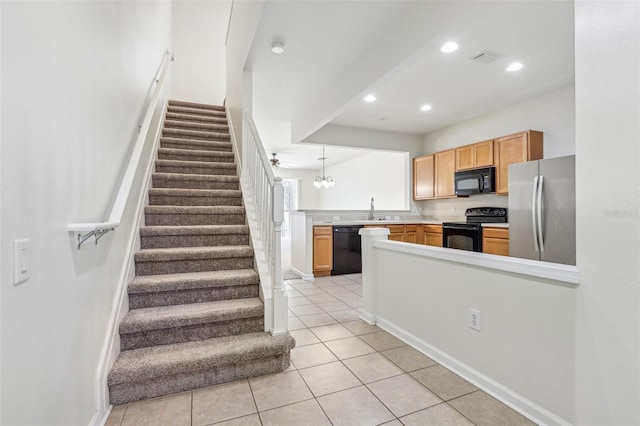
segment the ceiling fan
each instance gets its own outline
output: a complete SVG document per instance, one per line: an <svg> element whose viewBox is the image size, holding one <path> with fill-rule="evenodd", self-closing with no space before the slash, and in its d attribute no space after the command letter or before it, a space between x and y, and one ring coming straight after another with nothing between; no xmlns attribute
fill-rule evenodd
<svg viewBox="0 0 640 426"><path fill-rule="evenodd" d="M290 163L282 162L277 158L276 159L277 153L272 153L273 158L269 159L272 167L277 168L281 168L279 167L285 168L289 168L291 167Z"/></svg>

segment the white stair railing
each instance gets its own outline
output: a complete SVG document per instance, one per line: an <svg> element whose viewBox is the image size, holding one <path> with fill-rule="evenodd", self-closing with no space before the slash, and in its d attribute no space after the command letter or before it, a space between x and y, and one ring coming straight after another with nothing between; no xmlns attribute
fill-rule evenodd
<svg viewBox="0 0 640 426"><path fill-rule="evenodd" d="M284 191L281 178L274 175L254 122L250 114L246 112L243 114L242 135L242 159L237 159L240 166L240 177L243 195L256 256L256 261L261 283L261 292L265 305L265 330L275 335L286 333L288 329L287 297L283 285L281 265L281 231L284 218Z"/></svg>

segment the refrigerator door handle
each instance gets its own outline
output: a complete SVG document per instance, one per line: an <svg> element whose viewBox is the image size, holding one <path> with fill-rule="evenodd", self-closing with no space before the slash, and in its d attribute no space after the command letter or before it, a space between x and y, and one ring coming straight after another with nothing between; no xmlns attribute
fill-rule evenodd
<svg viewBox="0 0 640 426"><path fill-rule="evenodd" d="M531 204L532 224L533 238L535 251L538 252L540 251L538 241L538 233L536 216L537 212L536 203L537 197L536 197L538 190L538 176L536 175L533 180L532 200Z"/></svg>
<svg viewBox="0 0 640 426"><path fill-rule="evenodd" d="M544 243L543 226L542 219L543 215L542 208L543 208L542 204L542 200L543 186L544 176L540 174L539 179L537 199L537 224L538 236L540 248L540 252L544 252Z"/></svg>

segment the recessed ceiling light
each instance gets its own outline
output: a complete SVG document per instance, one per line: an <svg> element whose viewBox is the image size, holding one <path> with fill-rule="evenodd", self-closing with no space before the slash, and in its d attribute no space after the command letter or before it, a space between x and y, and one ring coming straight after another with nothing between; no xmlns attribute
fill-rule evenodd
<svg viewBox="0 0 640 426"><path fill-rule="evenodd" d="M377 98L372 94L370 94L364 97L364 99L365 101L370 103L376 101Z"/></svg>
<svg viewBox="0 0 640 426"><path fill-rule="evenodd" d="M284 51L284 44L280 42L274 42L271 47L271 49L272 53L277 54L282 54Z"/></svg>
<svg viewBox="0 0 640 426"><path fill-rule="evenodd" d="M432 108L432 106L428 104L425 104L420 107L420 111L430 111Z"/></svg>
<svg viewBox="0 0 640 426"><path fill-rule="evenodd" d="M458 44L450 41L450 42L445 43L441 48L441 52L445 53L449 53L453 52L459 48Z"/></svg>
<svg viewBox="0 0 640 426"><path fill-rule="evenodd" d="M518 62L517 62L510 64L506 69L506 71L512 72L520 70L523 66L523 64Z"/></svg>

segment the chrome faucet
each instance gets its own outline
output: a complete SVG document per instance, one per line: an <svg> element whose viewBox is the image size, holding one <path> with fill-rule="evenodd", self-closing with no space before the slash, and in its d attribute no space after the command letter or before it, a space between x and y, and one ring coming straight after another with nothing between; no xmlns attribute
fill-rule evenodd
<svg viewBox="0 0 640 426"><path fill-rule="evenodd" d="M374 203L374 199L372 196L371 201L371 205L368 218L370 220L374 220L374 210L375 212Z"/></svg>

